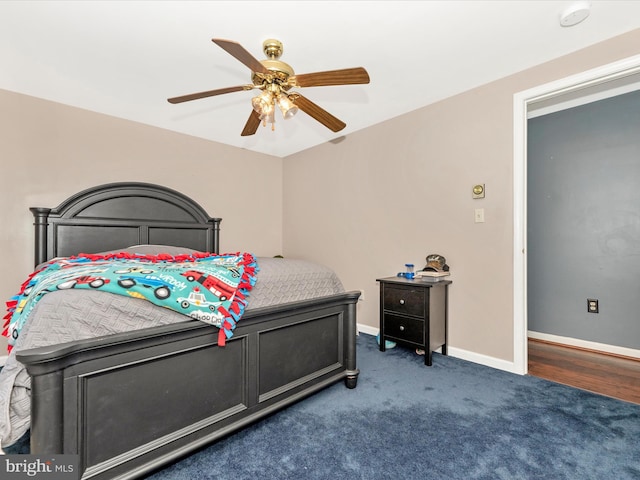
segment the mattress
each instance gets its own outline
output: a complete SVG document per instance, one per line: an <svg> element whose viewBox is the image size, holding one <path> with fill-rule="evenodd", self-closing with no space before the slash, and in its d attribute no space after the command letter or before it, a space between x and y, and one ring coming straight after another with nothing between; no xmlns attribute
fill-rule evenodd
<svg viewBox="0 0 640 480"><path fill-rule="evenodd" d="M15 351L50 345L192 320L184 315L165 308L158 307L144 300L93 290L61 290L44 295L35 306L0 374L0 445L4 447L13 444L28 430L30 421L30 379L24 367L15 358ZM257 257L259 271L256 283L249 296L247 310L255 309L342 293L345 289L334 271L326 267L305 260ZM171 254L185 253L176 251Z"/></svg>

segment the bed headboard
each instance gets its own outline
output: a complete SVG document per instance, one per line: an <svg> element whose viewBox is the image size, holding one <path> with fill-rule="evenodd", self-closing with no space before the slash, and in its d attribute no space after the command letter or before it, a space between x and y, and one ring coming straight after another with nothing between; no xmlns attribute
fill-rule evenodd
<svg viewBox="0 0 640 480"><path fill-rule="evenodd" d="M211 218L199 204L185 195L165 187L145 183L123 182L102 185L84 190L70 197L55 208L30 207L35 219L35 265L56 257L63 257L83 253L93 253L124 248L132 245L149 244L172 245L219 254L219 232L220 218Z"/></svg>

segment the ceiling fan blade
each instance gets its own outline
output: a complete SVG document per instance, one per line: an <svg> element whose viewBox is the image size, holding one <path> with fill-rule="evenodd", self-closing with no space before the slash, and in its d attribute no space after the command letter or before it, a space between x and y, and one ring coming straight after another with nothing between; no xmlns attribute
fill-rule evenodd
<svg viewBox="0 0 640 480"><path fill-rule="evenodd" d="M346 124L302 95L295 93L297 94L291 94L289 97L301 110L334 132L338 132L346 127Z"/></svg>
<svg viewBox="0 0 640 480"><path fill-rule="evenodd" d="M170 98L169 97L168 102L174 104L208 97L230 93L246 90L250 90L255 87L252 85L248 85L244 86L239 86L229 87L213 90L190 94L182 96Z"/></svg>
<svg viewBox="0 0 640 480"><path fill-rule="evenodd" d="M264 67L261 62L257 59L243 47L238 43L233 41L214 38L211 40L253 71L256 72L266 74L270 71Z"/></svg>
<svg viewBox="0 0 640 480"><path fill-rule="evenodd" d="M261 122L259 114L254 110L252 110L251 114L245 125L243 130L240 136L249 136L255 134Z"/></svg>
<svg viewBox="0 0 640 480"><path fill-rule="evenodd" d="M362 66L356 68L352 68L304 74L297 75L290 77L288 83L292 86L302 87L321 86L331 86L357 84L368 84L370 80L368 73Z"/></svg>

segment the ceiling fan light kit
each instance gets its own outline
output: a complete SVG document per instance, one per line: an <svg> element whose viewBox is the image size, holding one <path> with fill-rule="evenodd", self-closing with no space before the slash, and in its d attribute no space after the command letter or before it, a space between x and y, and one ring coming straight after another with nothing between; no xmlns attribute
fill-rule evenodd
<svg viewBox="0 0 640 480"><path fill-rule="evenodd" d="M285 119L290 119L301 110L334 132L342 130L346 124L299 93L288 93L293 88L316 86L332 86L362 84L368 84L370 80L367 71L362 67L351 68L297 75L291 66L279 60L283 52L283 44L275 39L268 39L263 42L263 52L269 58L259 61L237 42L215 38L211 40L252 70L252 84L224 88L169 98L168 101L173 104L230 93L248 90L259 89L263 92L251 99L253 109L241 134L243 136L254 135L261 122L265 126L269 122L275 130L275 106L277 105Z"/></svg>

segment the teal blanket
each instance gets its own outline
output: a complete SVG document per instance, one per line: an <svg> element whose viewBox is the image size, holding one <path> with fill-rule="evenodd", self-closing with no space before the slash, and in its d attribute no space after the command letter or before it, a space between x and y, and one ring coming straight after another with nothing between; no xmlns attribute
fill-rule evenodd
<svg viewBox="0 0 640 480"><path fill-rule="evenodd" d="M22 285L18 294L8 300L3 333L9 340L9 352L13 347L27 319L38 301L44 294L58 290L73 289L93 289L143 299L215 326L219 328L218 345L224 346L226 339L230 338L247 305L247 298L256 280L258 266L254 257L248 253L216 255L208 253L172 256L167 254L155 255L141 255L126 253L102 255L81 254L76 256L52 260L30 275Z"/></svg>

